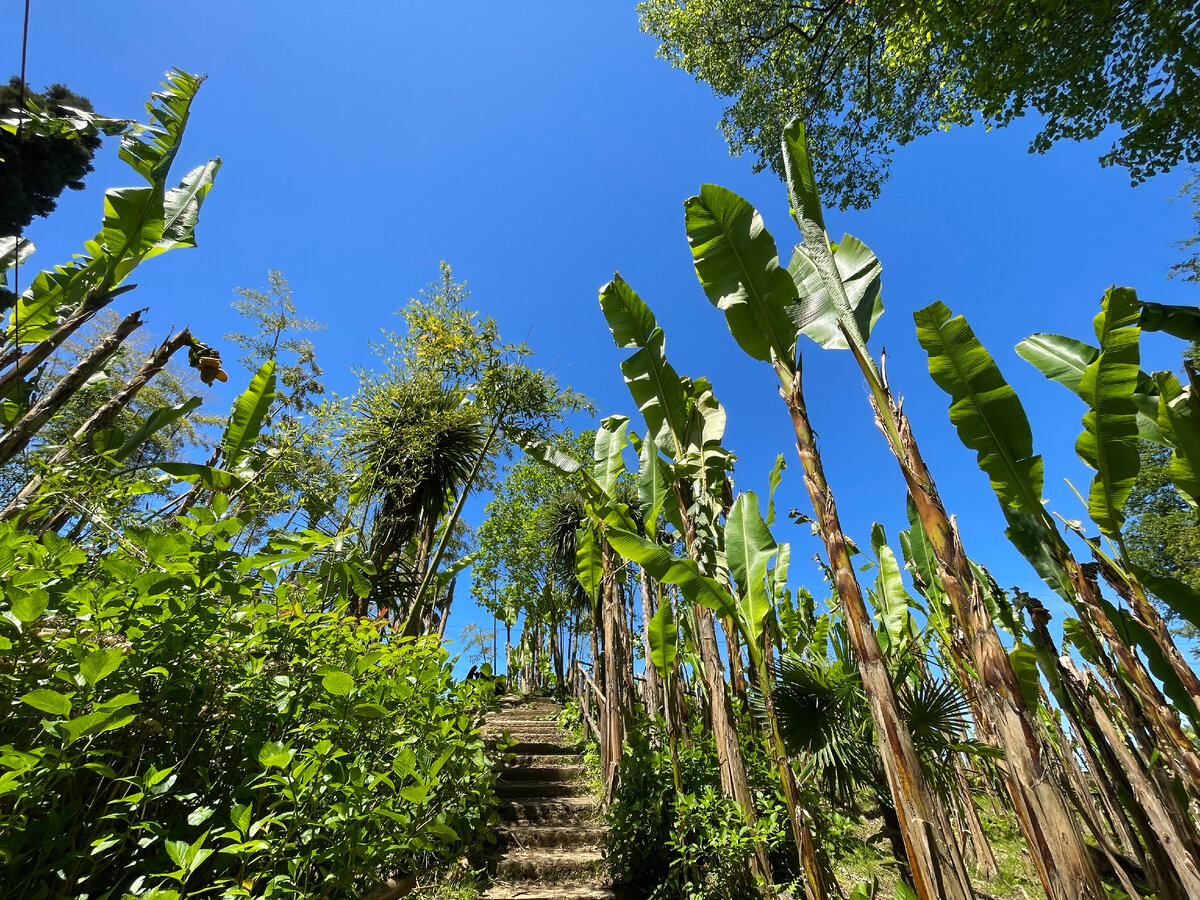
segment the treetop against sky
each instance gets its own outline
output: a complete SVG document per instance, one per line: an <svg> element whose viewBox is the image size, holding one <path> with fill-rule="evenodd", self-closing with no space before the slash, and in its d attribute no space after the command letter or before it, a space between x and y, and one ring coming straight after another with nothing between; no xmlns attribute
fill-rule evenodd
<svg viewBox="0 0 1200 900"><path fill-rule="evenodd" d="M738 486L762 491L776 454L794 455L785 417L764 370L740 353L696 281L683 228L683 201L706 183L722 183L757 206L786 256L799 236L788 217L786 193L774 174L752 174L750 159L732 159L717 127L723 103L688 75L655 58L656 39L640 33L633 3L395 4L209 3L201 16L186 7L134 2L103 6L44 0L32 9L27 79L33 84L66 83L106 115L139 117L147 90L170 67L209 74L189 125L187 158L221 157L225 164L199 230L199 250L139 269L136 305L150 305L150 327L164 335L173 323L217 335L237 328L234 286L261 287L270 268L286 274L301 314L329 323L315 344L331 390L348 393L369 339L396 325L390 314L436 276L444 258L472 290L471 306L495 317L506 340L527 339L541 365L595 400L599 415L634 412L596 296L616 268L653 308L666 332L668 357L682 374L708 376L729 415L726 444L737 456ZM1029 117L996 132L970 127L918 140L896 151L890 180L870 210L827 214L831 238L848 231L866 242L882 262L885 312L871 343L886 350L888 373L912 417L950 512L963 512L964 541L992 565L1001 584L1019 583L1043 595L1036 577L1002 539L1002 518L970 453L957 442L915 336L911 312L939 298L966 315L1028 407L1037 451L1045 454L1049 505L1070 518L1081 518L1064 478L1082 488L1091 477L1072 452L1083 406L1009 350L1034 331L1087 337L1103 291L1112 284L1133 286L1145 300L1194 304L1196 286L1165 278L1192 223L1185 203L1170 203L1186 173L1174 172L1130 189L1127 172L1096 164L1112 135L1084 143L1060 142L1042 156L1025 152L1042 124ZM861 379L846 354L805 352L809 410L824 446L826 467L848 531L864 541L876 519L893 535L904 524L904 499L884 482L894 465L870 418ZM88 191L63 195L55 216L29 226L39 268L70 258L99 222L101 191L128 179L111 141L98 152ZM20 67L18 8L5 6L0 49L12 73ZM1145 370L1175 366L1179 347L1157 335L1143 340ZM807 506L795 465L777 496L782 509ZM802 526L785 535L803 558L817 552ZM250 376L233 374L214 406L222 410ZM796 567L793 578L820 591L818 570ZM451 634L480 614L464 605L451 622ZM466 513L478 525L483 496Z"/></svg>

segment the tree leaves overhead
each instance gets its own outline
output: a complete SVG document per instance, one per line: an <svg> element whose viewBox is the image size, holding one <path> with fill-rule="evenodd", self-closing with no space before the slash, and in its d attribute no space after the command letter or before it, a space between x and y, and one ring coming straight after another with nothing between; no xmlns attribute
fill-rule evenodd
<svg viewBox="0 0 1200 900"><path fill-rule="evenodd" d="M638 564L653 578L661 583L678 585L687 599L713 610L723 617L737 618L737 609L732 599L717 581L701 574L696 561L675 557L667 550L633 532L617 527L610 526L604 532L611 545L621 556Z"/></svg>
<svg viewBox="0 0 1200 900"><path fill-rule="evenodd" d="M709 300L725 313L729 329L743 350L754 359L769 363L776 358L790 371L795 368L796 329L787 314L787 308L796 301L796 288L788 274L780 265L775 241L766 230L760 215L747 201L731 191L715 185L704 185L699 195L685 200L685 222L697 275Z"/></svg>
<svg viewBox="0 0 1200 900"><path fill-rule="evenodd" d="M1079 383L1079 395L1090 407L1083 417L1084 431L1076 442L1076 450L1085 463L1097 471L1088 496L1088 513L1106 535L1116 539L1124 519L1122 510L1136 478L1139 465L1136 442L1138 432L1135 407L1132 398L1137 386L1140 329L1136 326L1139 310L1136 294L1128 288L1113 288L1105 293L1101 311L1095 318L1095 330L1100 346L1100 354L1085 370Z"/></svg>
<svg viewBox="0 0 1200 900"><path fill-rule="evenodd" d="M989 477L1002 506L1015 508L1036 516L1042 516L1041 499L1043 478L1041 457L1033 455L1032 432L1020 400L1004 379L994 361L980 343L963 317L951 317L950 310L940 301L914 313L919 341L929 356L929 370L935 382L951 396L950 418L964 444L978 453L978 465Z"/></svg>

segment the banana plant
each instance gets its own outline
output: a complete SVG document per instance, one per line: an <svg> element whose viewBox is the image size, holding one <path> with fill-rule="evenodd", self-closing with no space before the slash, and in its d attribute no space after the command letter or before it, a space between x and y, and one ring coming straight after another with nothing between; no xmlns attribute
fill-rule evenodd
<svg viewBox="0 0 1200 900"><path fill-rule="evenodd" d="M773 367L795 432L806 483L840 599L850 621L849 630L865 684L885 769L902 825L918 897L970 898L974 894L943 810L925 780L913 743L902 721L896 697L855 573L832 493L825 476L803 395L795 314L831 345L847 345L860 361L879 407L887 400L882 379L866 352L864 331L876 317L878 265L859 243L843 242L842 268L829 244L800 127L797 140L784 144L794 214L806 241L793 260L796 277L780 264L777 247L756 209L733 192L709 184L685 203L685 222L697 275L709 300L724 313L731 335L748 355ZM801 298L798 284L808 283L804 307L796 311ZM892 426L890 437L899 445L899 431Z"/></svg>
<svg viewBox="0 0 1200 900"><path fill-rule="evenodd" d="M1008 536L1054 590L1074 605L1083 622L1100 633L1122 669L1139 707L1144 710L1168 758L1193 793L1200 787L1200 758L1184 733L1174 710L1166 703L1145 666L1131 650L1131 643L1142 639L1146 650L1154 643L1145 632L1125 635L1093 579L1078 562L1041 501L1042 475L1041 459L1033 454L1031 430L1019 399L961 315L954 318L940 302L916 313L918 337L929 354L931 375L951 397L951 415L963 443L976 451L1010 524ZM1104 367L1102 349L1089 380L1098 387L1087 387L1088 375L1081 379L1081 392L1091 393L1100 408L1088 411L1080 443L1103 468L1110 448L1106 438L1125 442L1135 426L1131 400L1118 410L1124 430L1106 420L1112 416L1112 397L1100 398L1106 384L1117 379ZM1099 487L1091 497L1111 534L1118 512L1119 487L1125 475L1119 465L1098 470ZM1127 357L1121 383L1127 395L1136 389L1136 371L1129 373ZM1180 681L1189 685L1190 667L1172 665ZM1108 298L1098 320L1109 334ZM1118 335L1118 350L1126 338ZM1127 312L1119 320L1130 321Z"/></svg>

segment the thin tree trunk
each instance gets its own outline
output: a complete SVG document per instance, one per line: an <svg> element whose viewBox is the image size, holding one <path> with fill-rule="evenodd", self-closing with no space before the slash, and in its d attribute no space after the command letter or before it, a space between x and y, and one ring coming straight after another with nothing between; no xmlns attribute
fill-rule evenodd
<svg viewBox="0 0 1200 900"><path fill-rule="evenodd" d="M831 489L827 483L803 399L801 368L790 375L791 390L779 389L791 417L807 488L816 516L836 588L869 703L886 780L893 797L913 875L914 889L920 900L955 900L975 897L964 864L941 807L926 780L909 733L901 716L893 686L853 568ZM789 381L780 367L781 382Z"/></svg>
<svg viewBox="0 0 1200 900"><path fill-rule="evenodd" d="M23 450L49 419L65 405L92 375L96 373L129 335L144 324L140 317L144 309L133 312L122 319L115 330L100 341L64 375L60 381L27 411L25 415L0 437L0 464L6 463Z"/></svg>
<svg viewBox="0 0 1200 900"><path fill-rule="evenodd" d="M71 442L58 451L46 464L46 468L51 471L66 462L72 451L72 445L87 445L94 435L108 427L129 404L151 378L163 369L173 354L191 341L190 331L186 328L166 340L148 357L134 374L113 397L95 410L92 414L73 434ZM45 480L44 476L38 475L31 479L0 514L0 521L8 520L20 514L36 494Z"/></svg>
<svg viewBox="0 0 1200 900"><path fill-rule="evenodd" d="M613 553L607 541L602 541L602 569L604 577L601 593L603 632L604 679L603 744L606 749L604 756L604 783L606 791L606 799L610 804L614 794L624 739L624 723L621 712L620 690L620 674L618 670L619 639L618 628L617 592L613 570Z"/></svg>

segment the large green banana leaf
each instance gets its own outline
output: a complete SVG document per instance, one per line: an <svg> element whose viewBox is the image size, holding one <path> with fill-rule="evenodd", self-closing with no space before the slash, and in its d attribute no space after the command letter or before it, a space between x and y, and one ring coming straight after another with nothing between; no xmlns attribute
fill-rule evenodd
<svg viewBox="0 0 1200 900"><path fill-rule="evenodd" d="M738 587L738 621L755 667L760 663L762 654L760 641L765 620L771 609L771 600L766 583L770 563L779 549L760 512L757 496L751 491L739 495L733 504L727 517L725 552L730 571Z"/></svg>
<svg viewBox="0 0 1200 900"><path fill-rule="evenodd" d="M1143 301L1138 325L1145 331L1161 331L1190 342L1200 342L1200 307L1171 305Z"/></svg>
<svg viewBox="0 0 1200 900"><path fill-rule="evenodd" d="M0 236L0 288L7 288L7 274L8 270L19 264L23 263L36 249L34 244L26 238L14 236Z"/></svg>
<svg viewBox="0 0 1200 900"><path fill-rule="evenodd" d="M8 335L22 344L36 343L50 336L61 318L79 307L86 298L113 291L141 261L177 246L195 246L194 229L199 209L221 164L218 159L192 170L174 190L167 192L166 178L177 153L195 94L203 79L176 70L169 73L163 91L154 93L148 107L154 124L135 130L124 137L119 156L149 183L149 187L116 189L106 192L102 230L85 245L85 251L72 262L40 273L20 298L9 323Z"/></svg>
<svg viewBox="0 0 1200 900"><path fill-rule="evenodd" d="M1106 292L1094 325L1101 352L1085 371L1079 384L1079 394L1089 407L1083 418L1084 429L1076 443L1076 450L1085 463L1096 471L1088 496L1089 515L1105 535L1117 540L1124 520L1123 510L1139 471L1140 460L1136 444L1138 432L1133 396L1137 387L1140 330L1136 324L1140 310L1136 294L1128 288L1112 288Z"/></svg>
<svg viewBox="0 0 1200 900"><path fill-rule="evenodd" d="M917 632L910 609L914 602L906 590L900 568L894 553L888 545L884 528L879 522L872 526L871 541L879 570L871 597L876 608L876 615L880 626L881 648L886 654L896 654Z"/></svg>
<svg viewBox="0 0 1200 900"><path fill-rule="evenodd" d="M594 526L585 526L576 529L576 551L575 568L578 581L591 602L592 610L596 609L604 573L600 545Z"/></svg>
<svg viewBox="0 0 1200 900"><path fill-rule="evenodd" d="M796 302L796 288L786 270L781 267L775 241L765 228L760 214L744 199L731 191L715 185L703 185L699 195L685 200L685 222L697 275L709 300L725 313L728 327L738 344L752 358L769 363L777 358L789 372L795 369L796 330L787 312L788 307Z"/></svg>
<svg viewBox="0 0 1200 900"><path fill-rule="evenodd" d="M573 476L580 484L584 497L598 517L605 522L629 530L636 530L636 525L624 504L614 500L579 461L560 451L550 443L527 431L512 428L507 435L531 457L539 462L564 474Z"/></svg>
<svg viewBox="0 0 1200 900"><path fill-rule="evenodd" d="M202 405L202 399L198 397L191 397L181 405L160 407L151 412L134 433L127 438L120 447L109 455L114 462L122 462L131 455L157 432L182 418Z"/></svg>
<svg viewBox="0 0 1200 900"><path fill-rule="evenodd" d="M604 494L613 496L619 477L627 471L622 454L627 442L626 433L630 421L628 417L618 415L605 418L596 432L594 447L594 477Z"/></svg>
<svg viewBox="0 0 1200 900"><path fill-rule="evenodd" d="M1168 372L1158 372L1154 377L1160 392L1159 423L1164 439L1173 449L1169 472L1176 490L1191 506L1196 507L1200 501L1200 407L1200 403L1190 390L1184 391L1176 378Z"/></svg>
<svg viewBox="0 0 1200 900"><path fill-rule="evenodd" d="M826 230L823 214L810 157L807 151L804 123L797 117L789 122L785 128L782 143L785 177L788 188L791 213L802 233L806 242L816 243L825 238Z"/></svg>
<svg viewBox="0 0 1200 900"><path fill-rule="evenodd" d="M831 293L804 245L796 247L788 269L797 289L799 301L789 312L799 331L826 349L850 349L841 325L843 306L841 296ZM859 332L867 339L884 310L881 295L881 264L867 246L850 235L844 235L842 243L831 246L833 261L838 271L843 293Z"/></svg>
<svg viewBox="0 0 1200 900"><path fill-rule="evenodd" d="M224 467L234 471L257 439L271 404L275 398L276 380L275 372L276 364L274 360L266 360L252 379L248 388L235 401L221 441L221 445Z"/></svg>
<svg viewBox="0 0 1200 900"><path fill-rule="evenodd" d="M1150 571L1136 565L1130 565L1131 570L1143 587L1168 606L1173 612L1200 630L1200 596L1185 583L1167 575Z"/></svg>
<svg viewBox="0 0 1200 900"><path fill-rule="evenodd" d="M657 444L678 460L685 454L688 417L687 397L678 375L665 358L665 337L652 312L618 273L600 291L600 304L618 348L637 350L620 364L627 386Z"/></svg>
<svg viewBox="0 0 1200 900"><path fill-rule="evenodd" d="M652 540L656 537L659 514L663 511L669 490L667 477L664 471L665 465L659 456L657 445L651 435L647 434L646 438L642 441L639 454L638 491L646 535Z"/></svg>
<svg viewBox="0 0 1200 900"><path fill-rule="evenodd" d="M962 316L951 318L951 311L940 301L914 313L919 341L929 355L929 370L934 380L951 398L950 417L963 443L978 453L978 465L989 477L1002 506L1017 509L1039 518L1045 515L1041 505L1043 478L1042 458L1033 454L1032 432L1020 400Z"/></svg>
<svg viewBox="0 0 1200 900"><path fill-rule="evenodd" d="M736 619L738 611L732 599L715 579L702 575L696 561L675 557L667 550L633 532L610 526L605 533L613 549L624 558L638 564L653 578L661 583L678 585L688 600L713 610L723 617Z"/></svg>
<svg viewBox="0 0 1200 900"><path fill-rule="evenodd" d="M1050 379L1059 383L1078 396L1084 371L1099 358L1100 349L1079 340L1056 334L1036 333L1015 346L1016 352ZM1158 427L1158 389L1152 377L1139 370L1133 401L1137 410L1138 438L1160 444L1165 444Z"/></svg>
<svg viewBox="0 0 1200 900"><path fill-rule="evenodd" d="M651 663L662 678L666 679L673 668L678 648L678 631L670 601L664 597L649 624L648 633L651 649Z"/></svg>

